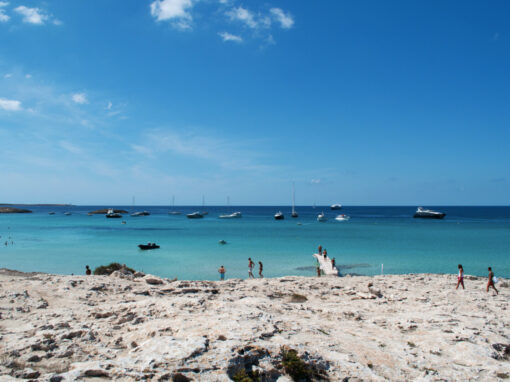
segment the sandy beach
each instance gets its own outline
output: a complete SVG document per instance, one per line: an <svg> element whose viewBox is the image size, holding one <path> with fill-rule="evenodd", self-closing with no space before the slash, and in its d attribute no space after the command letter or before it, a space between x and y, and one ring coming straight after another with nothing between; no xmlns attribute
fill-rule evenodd
<svg viewBox="0 0 510 382"><path fill-rule="evenodd" d="M229 381L240 376L257 375L261 381L292 381L282 361L283 354L294 348L314 379L337 381L377 381L502 380L510 377L510 315L508 311L509 289L507 279L496 284L501 294L485 293L486 278L465 276L466 290L455 290L456 275L417 274L368 277L287 277L270 279L211 281L176 281L147 275L134 278L115 273L111 276L66 276L1 270L0 275L0 382L20 378L43 381L102 380L120 380Z"/></svg>

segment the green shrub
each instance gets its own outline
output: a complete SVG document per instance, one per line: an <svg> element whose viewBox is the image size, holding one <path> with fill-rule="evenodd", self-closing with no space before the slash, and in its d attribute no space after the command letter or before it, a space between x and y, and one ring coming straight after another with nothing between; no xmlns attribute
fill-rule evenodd
<svg viewBox="0 0 510 382"><path fill-rule="evenodd" d="M95 274L93 275L109 275L115 271L117 271L123 268L123 265L119 263L112 263L106 266L100 266L96 268L95 269L93 273ZM126 270L130 272L130 273L134 273L136 272L133 268L126 267Z"/></svg>
<svg viewBox="0 0 510 382"><path fill-rule="evenodd" d="M242 368L233 375L231 379L236 382L256 382L260 381L259 375L258 372L250 373L247 372L245 368Z"/></svg>
<svg viewBox="0 0 510 382"><path fill-rule="evenodd" d="M285 371L293 380L298 381L304 380L307 381L312 381L312 371L310 367L298 356L297 351L291 349L287 350L282 348L281 352L282 360L282 365Z"/></svg>

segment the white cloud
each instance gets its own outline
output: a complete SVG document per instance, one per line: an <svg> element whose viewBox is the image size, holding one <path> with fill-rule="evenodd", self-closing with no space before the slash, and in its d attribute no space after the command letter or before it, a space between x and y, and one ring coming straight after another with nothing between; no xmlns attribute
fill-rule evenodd
<svg viewBox="0 0 510 382"><path fill-rule="evenodd" d="M88 101L85 93L76 93L72 95L72 100L76 103L80 104L84 104L88 103Z"/></svg>
<svg viewBox="0 0 510 382"><path fill-rule="evenodd" d="M286 14L282 9L278 8L272 8L271 10L270 8L271 15L280 23L281 27L285 29L289 29L293 26L294 22L294 20L292 16L288 13Z"/></svg>
<svg viewBox="0 0 510 382"><path fill-rule="evenodd" d="M0 98L0 109L2 109L8 111L18 111L22 110L21 106L21 102L16 100L11 100L3 98Z"/></svg>
<svg viewBox="0 0 510 382"><path fill-rule="evenodd" d="M188 10L193 6L192 0L154 0L150 5L151 15L156 18L157 21L162 21L173 20L176 27L182 29L187 29L191 28L192 17Z"/></svg>
<svg viewBox="0 0 510 382"><path fill-rule="evenodd" d="M106 107L107 110L111 110L113 105L111 101L108 101L108 103Z"/></svg>
<svg viewBox="0 0 510 382"><path fill-rule="evenodd" d="M253 29L257 28L258 24L252 12L242 7L238 7L233 9L228 12L227 11L227 15L231 20L235 21L239 21L243 23L247 26Z"/></svg>
<svg viewBox="0 0 510 382"><path fill-rule="evenodd" d="M314 184L319 184L321 183L321 179L311 179L311 183Z"/></svg>
<svg viewBox="0 0 510 382"><path fill-rule="evenodd" d="M6 73L4 76L4 78L11 78L12 77L12 73Z"/></svg>
<svg viewBox="0 0 510 382"><path fill-rule="evenodd" d="M59 142L60 147L71 153L76 154L80 154L84 151L81 148L67 141L63 141L63 140Z"/></svg>
<svg viewBox="0 0 510 382"><path fill-rule="evenodd" d="M0 22L7 22L10 18L9 16L5 14L5 12L2 8L8 5L9 3L1 1L0 2Z"/></svg>
<svg viewBox="0 0 510 382"><path fill-rule="evenodd" d="M32 75L31 74L27 74L26 73L25 78L28 79L32 78Z"/></svg>
<svg viewBox="0 0 510 382"><path fill-rule="evenodd" d="M224 40L222 41L231 41L240 43L244 40L239 36L234 35L227 32L221 32L217 34Z"/></svg>
<svg viewBox="0 0 510 382"><path fill-rule="evenodd" d="M45 23L50 17L42 10L38 8L31 8L24 6L19 6L13 10L23 16L23 22L32 24L41 25Z"/></svg>

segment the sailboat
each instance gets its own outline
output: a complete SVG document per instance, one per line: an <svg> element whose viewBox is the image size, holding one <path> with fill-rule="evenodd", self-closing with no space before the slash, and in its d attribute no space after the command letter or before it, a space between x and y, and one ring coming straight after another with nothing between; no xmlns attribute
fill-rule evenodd
<svg viewBox="0 0 510 382"><path fill-rule="evenodd" d="M135 211L137 212L133 212L130 216L135 217L145 216L149 216L151 214L147 211ZM135 198L133 195L133 202L132 200L133 210L135 206Z"/></svg>
<svg viewBox="0 0 510 382"><path fill-rule="evenodd" d="M297 218L299 216L297 212L296 211L296 191L294 186L294 182L292 182L292 213L289 215L293 217L293 218Z"/></svg>
<svg viewBox="0 0 510 382"><path fill-rule="evenodd" d="M175 211L175 197L173 194L172 199L172 210L168 212L168 214L173 215L181 215L181 212L179 211Z"/></svg>
<svg viewBox="0 0 510 382"><path fill-rule="evenodd" d="M203 194L202 199L202 210L201 215L206 216L204 215L208 215L208 213L209 212L205 211L205 197Z"/></svg>

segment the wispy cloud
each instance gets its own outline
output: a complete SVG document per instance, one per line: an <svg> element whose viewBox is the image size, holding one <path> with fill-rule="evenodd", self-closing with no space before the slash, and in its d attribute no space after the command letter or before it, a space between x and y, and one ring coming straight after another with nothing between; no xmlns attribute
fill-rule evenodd
<svg viewBox="0 0 510 382"><path fill-rule="evenodd" d="M23 22L38 25L42 25L49 19L49 15L44 11L39 8L31 8L24 6L19 6L14 9L14 11L23 16Z"/></svg>
<svg viewBox="0 0 510 382"><path fill-rule="evenodd" d="M21 103L20 101L16 100L11 100L3 98L0 98L0 109L2 109L8 111L18 111L22 110Z"/></svg>
<svg viewBox="0 0 510 382"><path fill-rule="evenodd" d="M150 5L151 15L158 21L172 21L174 26L180 29L191 29L192 17L189 11L192 8L193 4L192 0L154 0Z"/></svg>
<svg viewBox="0 0 510 382"><path fill-rule="evenodd" d="M78 104L87 104L88 102L88 100L85 93L76 93L72 95L72 101Z"/></svg>
<svg viewBox="0 0 510 382"><path fill-rule="evenodd" d="M237 7L232 9L226 13L230 20L234 21L238 21L242 23L248 27L254 29L258 27L259 23L255 19L254 14L249 10L245 8L241 7Z"/></svg>
<svg viewBox="0 0 510 382"><path fill-rule="evenodd" d="M240 36L234 35L230 33L226 32L221 32L217 34L221 37L223 41L230 41L239 43L243 41L243 40Z"/></svg>
<svg viewBox="0 0 510 382"><path fill-rule="evenodd" d="M285 13L282 9L278 8L271 8L270 10L271 14L276 20L276 21L280 23L281 27L285 29L291 29L294 24L294 20L292 16L288 13Z"/></svg>
<svg viewBox="0 0 510 382"><path fill-rule="evenodd" d="M10 18L5 12L5 11L3 8L7 6L9 4L8 2L0 1L0 22L7 22Z"/></svg>
<svg viewBox="0 0 510 382"><path fill-rule="evenodd" d="M70 142L63 140L62 139L59 143L59 146L69 152L75 154L79 154L83 153L83 149L74 144Z"/></svg>

